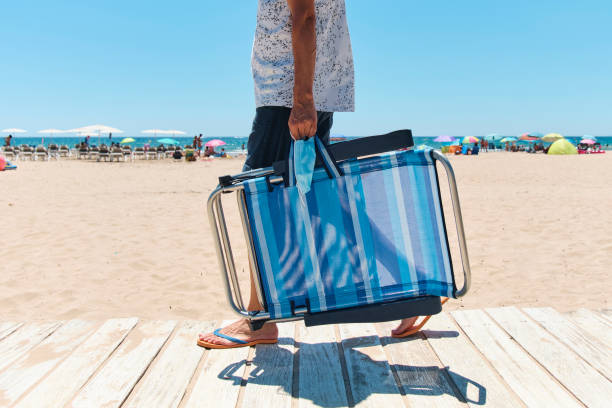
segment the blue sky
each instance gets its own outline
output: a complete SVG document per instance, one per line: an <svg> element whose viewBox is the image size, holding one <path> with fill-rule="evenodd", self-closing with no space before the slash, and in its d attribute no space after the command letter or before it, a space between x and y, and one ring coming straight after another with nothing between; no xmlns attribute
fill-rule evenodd
<svg viewBox="0 0 612 408"><path fill-rule="evenodd" d="M612 135L612 3L608 0L516 0L511 2L491 0L391 1L346 0L356 68L356 113L336 114L333 134L366 135L410 127L416 135L516 133L527 131L557 131L570 135ZM3 3L0 7L0 128L21 127L33 132L45 128L71 128L97 123L119 127L132 136L147 128L172 128L218 136L248 136L254 111L250 58L257 0L213 1L122 1L108 0L99 2L22 0Z"/></svg>

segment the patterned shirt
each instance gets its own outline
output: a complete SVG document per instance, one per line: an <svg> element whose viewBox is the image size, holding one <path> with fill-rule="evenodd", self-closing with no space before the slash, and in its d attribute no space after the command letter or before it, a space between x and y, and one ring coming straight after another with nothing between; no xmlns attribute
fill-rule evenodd
<svg viewBox="0 0 612 408"><path fill-rule="evenodd" d="M315 0L316 24L316 59L313 89L315 106L318 111L337 112L354 112L354 68L344 0ZM258 0L257 24L252 53L252 69L254 80L256 106L277 106L292 107L293 100L294 70L291 18L287 0Z"/></svg>

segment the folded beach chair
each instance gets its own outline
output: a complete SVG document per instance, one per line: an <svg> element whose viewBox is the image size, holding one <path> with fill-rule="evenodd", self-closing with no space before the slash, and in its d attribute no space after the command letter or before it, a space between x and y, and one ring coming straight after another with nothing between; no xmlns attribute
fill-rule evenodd
<svg viewBox="0 0 612 408"><path fill-rule="evenodd" d="M470 284L470 270L454 173L443 153L431 149L413 151L412 133L407 130L384 135L356 139L325 146L317 140L318 165L314 170L311 191L301 196L295 184L293 160L276 163L273 167L220 178L220 183L208 200L208 212L230 306L237 314L250 320L252 327L257 328L267 321L304 320L307 326L327 324L387 321L416 316L432 315L441 312L441 298L457 298L466 294ZM235 192L242 219L252 274L263 311L250 312L245 309L238 281L221 198ZM462 262L463 286L457 290L448 241L436 167L439 163L447 172Z"/></svg>

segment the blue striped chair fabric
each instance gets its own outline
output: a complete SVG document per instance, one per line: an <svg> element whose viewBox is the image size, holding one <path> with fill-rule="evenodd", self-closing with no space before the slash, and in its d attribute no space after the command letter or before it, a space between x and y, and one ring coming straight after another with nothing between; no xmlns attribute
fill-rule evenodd
<svg viewBox="0 0 612 408"><path fill-rule="evenodd" d="M346 161L339 165L344 175L330 179L324 168L317 168L314 173L312 187L303 203L295 186L270 185L263 177L244 181L246 203L267 310L273 319L293 317L294 307L306 307L314 313L428 295L454 297L456 291L443 216L435 167L430 151L401 151L363 159Z"/></svg>

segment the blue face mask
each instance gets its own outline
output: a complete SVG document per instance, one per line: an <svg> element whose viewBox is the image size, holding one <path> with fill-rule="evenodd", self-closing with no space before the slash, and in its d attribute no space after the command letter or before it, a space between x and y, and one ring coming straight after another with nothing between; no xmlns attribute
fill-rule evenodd
<svg viewBox="0 0 612 408"><path fill-rule="evenodd" d="M299 140L294 143L294 161L296 184L301 197L304 201L304 195L310 191L311 187L313 173L316 159L315 142L314 136L306 140Z"/></svg>

